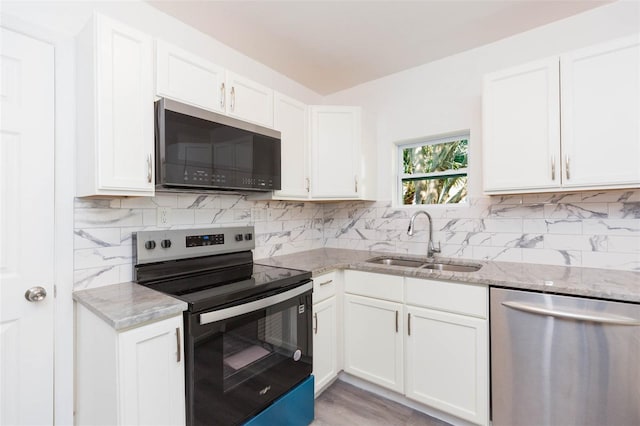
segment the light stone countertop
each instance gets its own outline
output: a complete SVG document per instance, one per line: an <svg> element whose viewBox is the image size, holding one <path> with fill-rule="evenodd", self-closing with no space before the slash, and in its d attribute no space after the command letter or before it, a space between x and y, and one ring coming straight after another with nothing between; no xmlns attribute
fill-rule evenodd
<svg viewBox="0 0 640 426"><path fill-rule="evenodd" d="M87 289L73 292L73 299L87 308L101 318L116 330L121 330L170 317L180 314L187 309L187 303L167 295L132 282L127 282L91 289Z"/></svg>
<svg viewBox="0 0 640 426"><path fill-rule="evenodd" d="M367 259L378 256L411 258L424 260L424 257L381 252L360 251L356 250L323 248L293 254L253 260L258 264L286 267L311 271L314 277L336 270L347 269L419 278L434 279L560 294L582 296L619 301L640 303L640 272L508 262L492 262L444 258L438 257L438 262L445 263L479 264L483 267L477 272L452 272L368 263ZM73 293L74 300L88 308L116 330L121 330L177 315L188 308L185 302L132 282L126 282L97 288L77 291Z"/></svg>
<svg viewBox="0 0 640 426"><path fill-rule="evenodd" d="M578 267L571 267L511 262L480 261L437 257L437 261L442 263L481 264L482 268L475 272L454 272L385 265L365 262L370 258L380 256L411 258L424 260L425 257L383 252L374 252L345 249L323 248L270 258L254 259L255 263L309 270L314 277L336 270L347 269L413 277L418 278L434 279L528 290L550 293L590 297L602 299L640 303L640 272Z"/></svg>

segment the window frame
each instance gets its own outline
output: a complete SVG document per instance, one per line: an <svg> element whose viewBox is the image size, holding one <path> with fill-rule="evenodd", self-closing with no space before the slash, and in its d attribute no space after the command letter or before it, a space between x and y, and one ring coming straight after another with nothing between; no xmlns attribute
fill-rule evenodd
<svg viewBox="0 0 640 426"><path fill-rule="evenodd" d="M415 208L421 206L445 206L464 206L468 205L469 189L469 173L470 149L471 139L470 130L465 130L450 133L423 137L402 141L395 142L395 151L397 172L396 177L396 191L394 203L397 207L404 207ZM403 153L403 149L414 148L429 145L434 145L451 142L459 141L460 140L467 140L467 167L445 171L426 173L417 173L409 174L403 173L404 168ZM457 176L467 176L467 196L464 202L439 204L403 204L403 180L419 180L431 178L440 178L455 177Z"/></svg>

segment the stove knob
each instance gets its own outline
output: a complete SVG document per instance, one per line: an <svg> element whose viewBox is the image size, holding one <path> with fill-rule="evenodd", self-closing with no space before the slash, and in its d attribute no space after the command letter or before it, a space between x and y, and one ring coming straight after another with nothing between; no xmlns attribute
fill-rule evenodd
<svg viewBox="0 0 640 426"><path fill-rule="evenodd" d="M145 246L146 249L150 250L155 248L156 246L156 245L155 241L151 240L147 241L146 241L144 246Z"/></svg>
<svg viewBox="0 0 640 426"><path fill-rule="evenodd" d="M161 247L166 249L171 247L171 241L169 239L165 239L161 241Z"/></svg>
<svg viewBox="0 0 640 426"><path fill-rule="evenodd" d="M238 241L243 241L243 235L241 234L236 234L235 236L235 240Z"/></svg>
<svg viewBox="0 0 640 426"><path fill-rule="evenodd" d="M252 240L252 234L250 233L248 233L244 235L244 239L248 241Z"/></svg>

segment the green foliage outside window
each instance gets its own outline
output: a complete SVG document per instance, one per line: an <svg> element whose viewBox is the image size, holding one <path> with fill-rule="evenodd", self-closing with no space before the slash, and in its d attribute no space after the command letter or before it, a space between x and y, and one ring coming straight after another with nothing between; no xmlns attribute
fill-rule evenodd
<svg viewBox="0 0 640 426"><path fill-rule="evenodd" d="M403 160L401 173L402 203L406 205L425 204L439 204L458 203L466 201L467 187L468 139L460 139L441 143L427 144L405 148L401 147Z"/></svg>

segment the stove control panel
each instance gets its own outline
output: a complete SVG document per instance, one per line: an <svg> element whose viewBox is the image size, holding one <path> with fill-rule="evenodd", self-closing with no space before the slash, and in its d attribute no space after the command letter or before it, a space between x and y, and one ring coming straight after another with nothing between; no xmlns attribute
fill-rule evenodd
<svg viewBox="0 0 640 426"><path fill-rule="evenodd" d="M224 233L220 234L194 235L186 236L186 247L193 247L215 245L223 245L225 242Z"/></svg>
<svg viewBox="0 0 640 426"><path fill-rule="evenodd" d="M255 248L254 231L253 226L240 226L238 227L166 230L142 231L134 233L135 264L139 264L204 256L251 250Z"/></svg>

